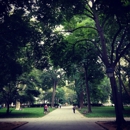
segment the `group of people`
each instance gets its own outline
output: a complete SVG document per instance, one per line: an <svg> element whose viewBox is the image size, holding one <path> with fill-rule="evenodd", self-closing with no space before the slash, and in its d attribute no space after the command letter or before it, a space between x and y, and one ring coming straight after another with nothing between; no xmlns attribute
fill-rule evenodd
<svg viewBox="0 0 130 130"><path fill-rule="evenodd" d="M44 106L44 113L47 113L48 109L48 107L46 103ZM73 108L73 113L75 113L75 111L76 107L74 105L73 107L72 110ZM60 109L61 108L61 104L59 104Z"/></svg>

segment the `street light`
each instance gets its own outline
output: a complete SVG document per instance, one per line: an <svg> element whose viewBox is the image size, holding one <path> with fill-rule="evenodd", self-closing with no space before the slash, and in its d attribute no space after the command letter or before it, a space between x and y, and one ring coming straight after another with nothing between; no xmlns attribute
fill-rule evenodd
<svg viewBox="0 0 130 130"><path fill-rule="evenodd" d="M109 78L113 77L114 69L112 68L107 68L106 71L106 73Z"/></svg>

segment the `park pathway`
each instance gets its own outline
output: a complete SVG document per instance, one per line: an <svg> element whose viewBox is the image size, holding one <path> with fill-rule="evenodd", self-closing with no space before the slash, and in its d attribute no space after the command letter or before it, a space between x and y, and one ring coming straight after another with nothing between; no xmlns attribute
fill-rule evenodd
<svg viewBox="0 0 130 130"><path fill-rule="evenodd" d="M65 106L60 109L61 108L59 108L51 112L45 116L41 118L0 118L0 122L15 122L13 121L20 122L18 121L24 122L28 122L27 124L23 125L18 128L14 129L17 130L105 130L100 126L98 125L94 122L101 121L115 121L115 118L87 118L85 117L77 111L76 111L75 115L72 110L72 106ZM130 121L130 118L126 118L127 121ZM0 129L1 130L1 127Z"/></svg>
<svg viewBox="0 0 130 130"><path fill-rule="evenodd" d="M61 108L59 108L50 113L45 116L41 118L24 119L22 120L30 122L16 129L17 130L105 130L94 122L96 121L94 120L90 120L90 119L85 117L77 111L76 111L75 115L72 111L72 106L66 107L68 106L65 106L60 109Z"/></svg>

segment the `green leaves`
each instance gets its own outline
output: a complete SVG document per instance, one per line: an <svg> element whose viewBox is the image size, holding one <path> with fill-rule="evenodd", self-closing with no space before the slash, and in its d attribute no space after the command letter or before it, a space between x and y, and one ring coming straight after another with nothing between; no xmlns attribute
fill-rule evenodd
<svg viewBox="0 0 130 130"><path fill-rule="evenodd" d="M21 10L17 10L12 14L6 16L3 23L0 24L1 31L0 36L0 43L1 41L0 48L0 59L2 62L0 65L0 70L3 72L0 74L1 82L1 87L2 87L12 81L16 81L19 75L26 71L30 71L30 69L34 63L34 62L37 56L38 57L37 60L38 62L40 60L41 56L37 55L41 52L39 45L38 45L41 39L41 32L37 31L38 30L34 28L34 23L29 21L31 20L30 19L25 17L24 15L25 11Z"/></svg>

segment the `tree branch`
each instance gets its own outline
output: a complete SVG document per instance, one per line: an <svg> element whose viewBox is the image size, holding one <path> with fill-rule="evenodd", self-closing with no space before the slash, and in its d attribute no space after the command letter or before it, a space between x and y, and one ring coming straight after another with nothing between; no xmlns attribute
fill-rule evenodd
<svg viewBox="0 0 130 130"><path fill-rule="evenodd" d="M120 49L122 44L123 44L124 39L126 35L126 29L125 29L120 41L120 42L116 50L116 58L118 55L119 49Z"/></svg>
<svg viewBox="0 0 130 130"><path fill-rule="evenodd" d="M104 62L104 59L102 57L100 48L97 46L96 42L89 39L81 39L83 40L76 41L73 46L73 52L74 50L74 49L77 43L79 43L83 41L88 41L94 44L99 54L101 54L99 56Z"/></svg>
<svg viewBox="0 0 130 130"><path fill-rule="evenodd" d="M101 22L101 26L103 29L106 22L109 17L109 15L107 15L104 19L102 23Z"/></svg>
<svg viewBox="0 0 130 130"><path fill-rule="evenodd" d="M116 40L117 36L118 36L122 29L121 27L120 27L114 36L111 46L112 49L111 54L111 61L113 61L113 57L114 49L114 44Z"/></svg>
<svg viewBox="0 0 130 130"><path fill-rule="evenodd" d="M93 17L88 14L85 13L83 14L90 18L94 20L94 17Z"/></svg>
<svg viewBox="0 0 130 130"><path fill-rule="evenodd" d="M128 57L124 56L125 60L129 62L130 62L130 59Z"/></svg>
<svg viewBox="0 0 130 130"><path fill-rule="evenodd" d="M129 97L130 99L130 94L127 89L122 80L121 79L121 83L125 91ZM118 78L119 80L119 76L117 76Z"/></svg>
<svg viewBox="0 0 130 130"><path fill-rule="evenodd" d="M117 56L116 61L115 59L114 65L116 65L119 61L121 57L124 57L122 56L126 53L127 49L128 51L130 47L130 43L128 43L126 47L124 49L120 54L121 55Z"/></svg>
<svg viewBox="0 0 130 130"><path fill-rule="evenodd" d="M93 27L87 26L82 26L71 30L63 31L56 31L59 32L70 32L71 33L79 29L86 28L88 28L93 29L97 31L97 29Z"/></svg>
<svg viewBox="0 0 130 130"><path fill-rule="evenodd" d="M92 19L94 19L94 17L91 17L93 16L93 12L92 13L89 9L85 8L86 11L89 12L92 16L90 16L90 15L85 13L85 15L91 18ZM88 5L91 10L91 7L89 5L88 3Z"/></svg>

